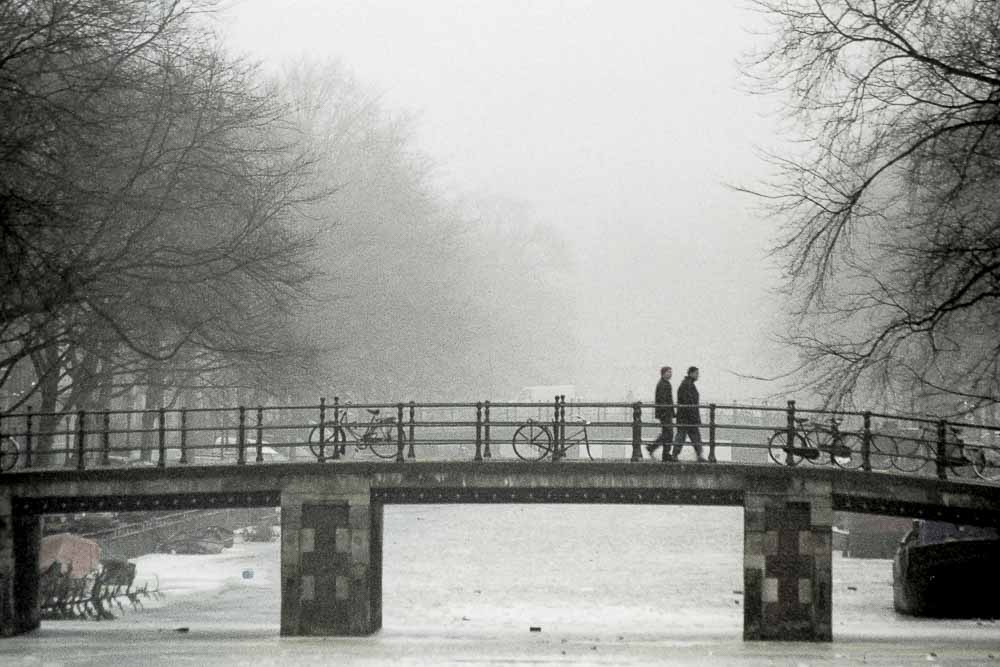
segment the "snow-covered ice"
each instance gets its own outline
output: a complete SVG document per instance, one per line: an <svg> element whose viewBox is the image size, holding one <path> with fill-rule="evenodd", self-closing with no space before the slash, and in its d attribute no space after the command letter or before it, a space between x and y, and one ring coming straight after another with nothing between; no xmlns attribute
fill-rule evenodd
<svg viewBox="0 0 1000 667"><path fill-rule="evenodd" d="M165 598L111 622L46 622L37 634L0 641L0 665L279 664L612 664L980 664L1000 659L1000 625L990 621L944 621L898 617L891 609L891 562L834 558L834 642L827 644L742 642L742 510L728 508L628 506L479 505L475 506L387 506L384 537L384 628L368 638L279 638L279 543L240 543L216 556L149 555L136 560L141 576L156 576Z"/></svg>

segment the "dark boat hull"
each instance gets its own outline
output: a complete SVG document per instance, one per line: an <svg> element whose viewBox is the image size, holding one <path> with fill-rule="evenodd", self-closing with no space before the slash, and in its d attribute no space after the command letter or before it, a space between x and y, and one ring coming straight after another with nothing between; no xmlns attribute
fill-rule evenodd
<svg viewBox="0 0 1000 667"><path fill-rule="evenodd" d="M959 540L923 545L902 545L895 555L893 567L893 582L894 604L896 611L909 615L948 618L1000 618L1000 582L996 575L1000 560L1000 540L995 539Z"/></svg>

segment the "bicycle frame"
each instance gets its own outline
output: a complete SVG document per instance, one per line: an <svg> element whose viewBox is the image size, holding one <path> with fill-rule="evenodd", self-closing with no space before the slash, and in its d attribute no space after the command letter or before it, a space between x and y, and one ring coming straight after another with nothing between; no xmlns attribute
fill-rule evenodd
<svg viewBox="0 0 1000 667"><path fill-rule="evenodd" d="M839 428L839 421L835 418L831 417L829 426L822 422L810 422L811 428L806 434L807 441L815 445L818 450L829 453L832 459L838 456L843 457L851 457L851 450L843 444L844 435ZM818 436L829 435L830 437L829 442L822 442Z"/></svg>
<svg viewBox="0 0 1000 667"><path fill-rule="evenodd" d="M586 450L588 458L593 458L589 445L587 430L587 421L581 417L574 417L571 422L579 427L567 434L561 433L562 423L544 423L531 418L518 427L513 436L512 443L515 454L523 460L530 461L540 460L550 455L555 460L565 457L566 452L573 446L581 446Z"/></svg>
<svg viewBox="0 0 1000 667"><path fill-rule="evenodd" d="M318 426L314 426L309 438L310 448L318 459L337 458L346 454L349 441L358 452L370 449L378 458L395 458L397 446L393 431L396 424L395 417L381 417L376 413L372 413L368 422L356 422L351 420L349 412L345 409L337 415L337 419L324 421L322 438L324 442L319 442ZM327 457L325 451L328 446L332 448L334 453L333 457ZM364 430L360 428L363 424Z"/></svg>
<svg viewBox="0 0 1000 667"><path fill-rule="evenodd" d="M777 429L769 439L770 457L776 463L786 465L795 465L802 459L815 463L824 454L828 455L830 463L845 469L856 468L861 465L860 451L862 446L860 437L853 433L843 433L839 427L839 420L831 416L829 424L802 419L796 419L795 437L797 442L788 445L787 441L788 429ZM776 454L776 449L784 453L783 459Z"/></svg>
<svg viewBox="0 0 1000 667"><path fill-rule="evenodd" d="M392 440L392 430L396 423L395 417L381 417L372 414L368 422L350 422L346 414L341 416L341 420L338 426L351 435L355 441L355 446L362 448L374 440L378 440L377 435L383 435L383 440ZM355 427L363 425L365 430L359 435Z"/></svg>
<svg viewBox="0 0 1000 667"><path fill-rule="evenodd" d="M574 426L577 426L576 431L562 437L560 442L557 443L559 456L565 456L566 452L572 447L581 445L581 443L588 443L587 427L588 423L583 417L573 417Z"/></svg>

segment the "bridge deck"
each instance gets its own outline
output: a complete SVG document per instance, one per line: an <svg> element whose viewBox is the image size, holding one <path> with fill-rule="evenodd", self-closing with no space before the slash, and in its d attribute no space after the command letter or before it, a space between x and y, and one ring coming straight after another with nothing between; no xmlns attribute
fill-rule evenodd
<svg viewBox="0 0 1000 667"><path fill-rule="evenodd" d="M482 462L344 462L336 463L299 463L232 466L189 466L158 469L59 470L42 473L10 473L0 476L0 493L9 493L16 513L152 510L176 508L279 505L281 489L297 484L318 484L335 493L342 481L362 477L370 480L372 501L386 503L597 503L741 505L746 490L762 493L787 489L790 485L821 481L830 485L836 510L937 519L969 524L1000 525L1000 488L982 483L822 468L740 464L648 463L570 461L535 463L504 461Z"/></svg>

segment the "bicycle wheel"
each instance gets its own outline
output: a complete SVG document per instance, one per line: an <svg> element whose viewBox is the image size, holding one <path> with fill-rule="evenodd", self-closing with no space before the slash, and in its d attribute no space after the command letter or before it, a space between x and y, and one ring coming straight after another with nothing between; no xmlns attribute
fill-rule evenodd
<svg viewBox="0 0 1000 667"><path fill-rule="evenodd" d="M990 447L976 447L974 453L970 452L973 463L973 469L976 475L982 479L987 481L994 482L1000 481L1000 452Z"/></svg>
<svg viewBox="0 0 1000 667"><path fill-rule="evenodd" d="M512 441L513 449L519 458L526 461L537 461L542 459L550 452L552 439L551 435L547 427L539 423L529 422L521 426L515 431Z"/></svg>
<svg viewBox="0 0 1000 667"><path fill-rule="evenodd" d="M896 456L896 449L895 440L891 437L880 435L872 435L870 449L870 464L872 470L888 470L892 468L894 460Z"/></svg>
<svg viewBox="0 0 1000 667"><path fill-rule="evenodd" d="M367 439L367 443L375 456L384 459L394 459L397 455L398 445L396 424L394 418L391 422L387 421L378 425Z"/></svg>
<svg viewBox="0 0 1000 667"><path fill-rule="evenodd" d="M895 455L892 462L894 467L901 472L911 473L920 471L928 463L927 450L923 441L910 438L895 438Z"/></svg>
<svg viewBox="0 0 1000 667"><path fill-rule="evenodd" d="M839 443L835 442L835 449L832 457L835 464L839 467L846 470L853 470L861 468L863 462L862 457L862 452L863 438L857 434L853 433L841 434Z"/></svg>
<svg viewBox="0 0 1000 667"><path fill-rule="evenodd" d="M320 425L314 426L310 432L308 438L309 448L313 455L320 461L332 458L335 452L335 447L341 443L336 442L337 431L341 429L333 422L327 422L323 425L322 442L320 438Z"/></svg>
<svg viewBox="0 0 1000 667"><path fill-rule="evenodd" d="M818 455L814 456L803 456L811 465L825 465L832 462L833 456L832 446L833 440L832 434L828 431L818 429L811 431L812 444L807 442L806 446L815 446ZM801 433L797 433L797 438Z"/></svg>
<svg viewBox="0 0 1000 667"><path fill-rule="evenodd" d="M3 437L0 441L0 472L8 471L14 468L19 457L19 448L16 442L11 437Z"/></svg>
<svg viewBox="0 0 1000 667"><path fill-rule="evenodd" d="M978 447L974 446L967 446L963 445L962 449L959 453L949 457L947 462L950 478L967 479L974 479L979 476L975 471L976 461L978 454Z"/></svg>
<svg viewBox="0 0 1000 667"><path fill-rule="evenodd" d="M770 438L768 442L768 449L771 460L780 465L788 465L795 466L802 462L803 457L799 454L787 451L787 431L776 431ZM803 449L807 449L807 443L801 435L797 433L795 440L798 448Z"/></svg>

